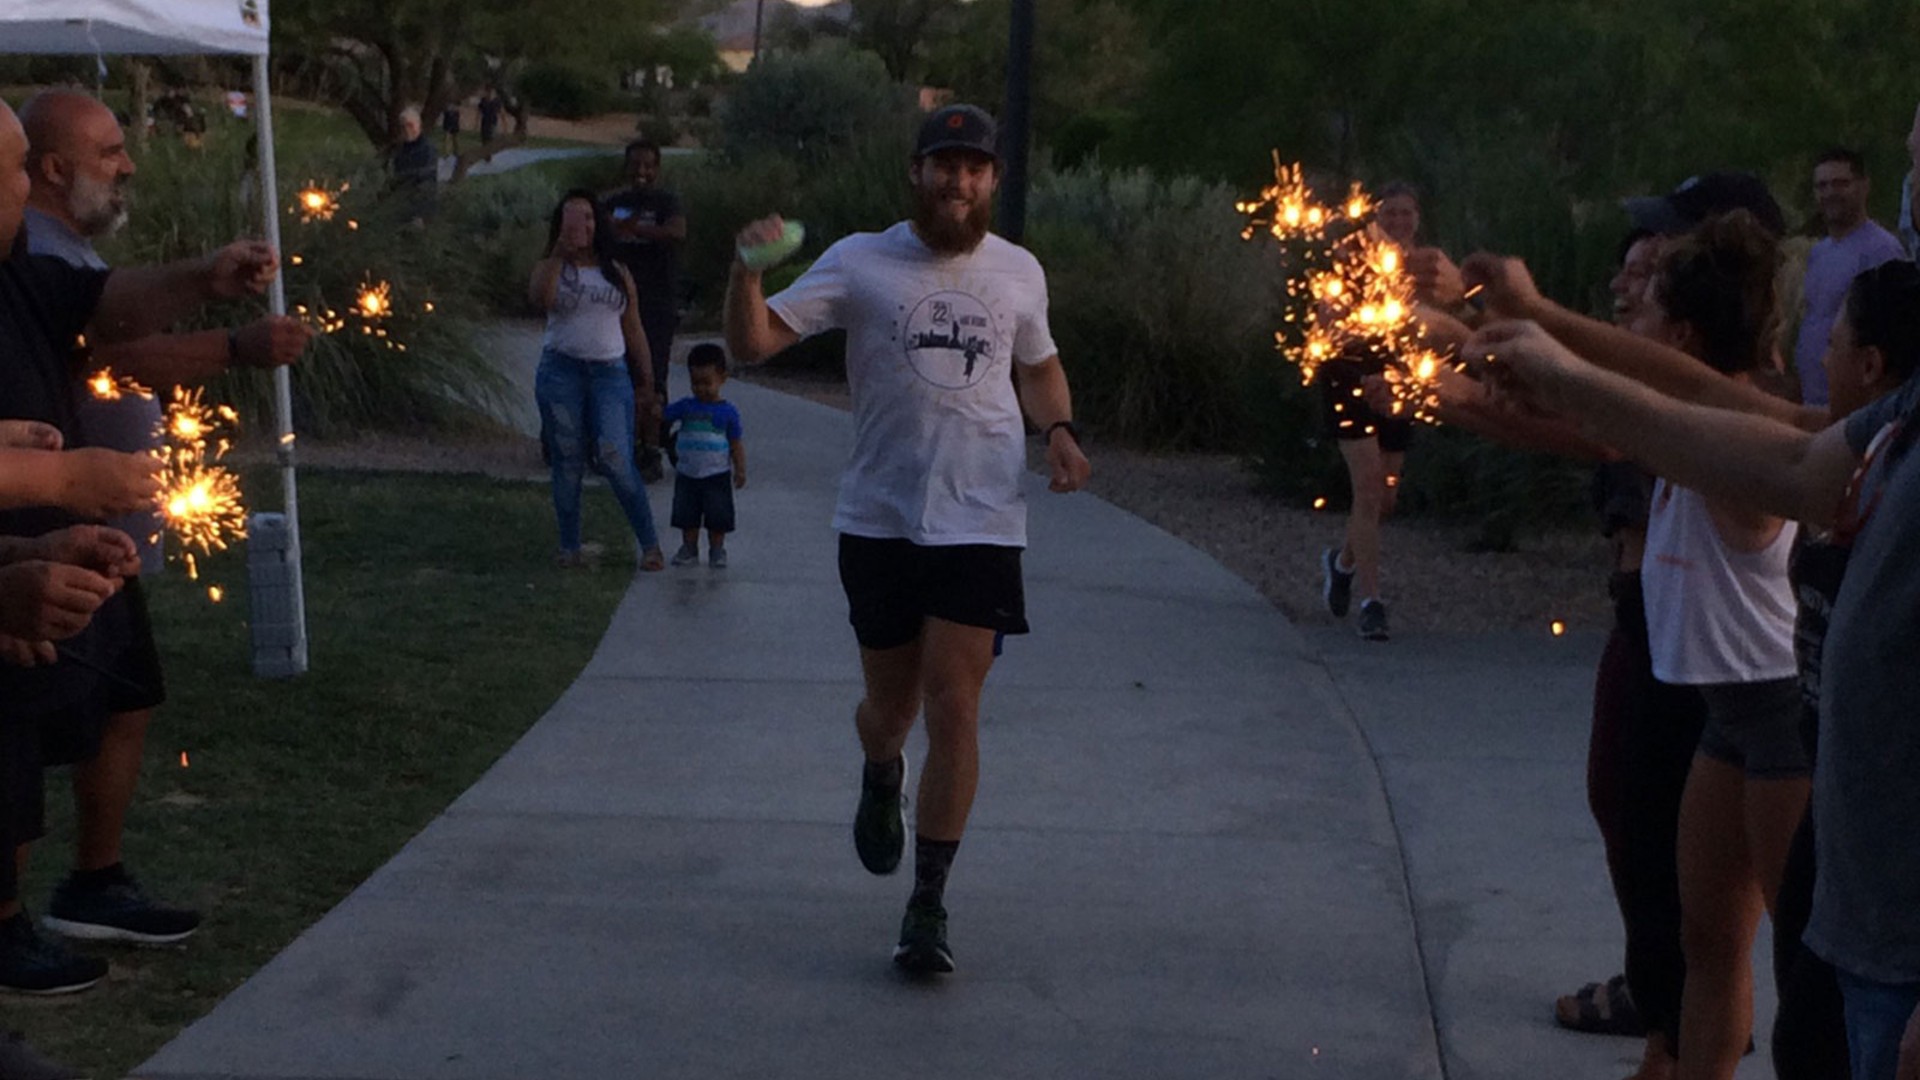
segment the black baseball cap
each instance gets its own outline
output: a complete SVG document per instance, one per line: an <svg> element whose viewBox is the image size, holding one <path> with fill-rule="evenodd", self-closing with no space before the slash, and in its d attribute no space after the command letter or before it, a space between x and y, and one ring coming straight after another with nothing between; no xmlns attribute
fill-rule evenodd
<svg viewBox="0 0 1920 1080"><path fill-rule="evenodd" d="M914 153L916 159L946 149L962 149L980 152L998 160L997 126L991 115L976 106L964 104L955 104L943 107L928 115L920 127Z"/></svg>
<svg viewBox="0 0 1920 1080"><path fill-rule="evenodd" d="M1677 235L1689 231L1710 217L1740 209L1750 211L1761 225L1777 237L1786 234L1786 224L1783 212L1763 181L1753 174L1741 172L1713 172L1690 177L1668 194L1627 199L1622 203L1635 229L1665 236Z"/></svg>

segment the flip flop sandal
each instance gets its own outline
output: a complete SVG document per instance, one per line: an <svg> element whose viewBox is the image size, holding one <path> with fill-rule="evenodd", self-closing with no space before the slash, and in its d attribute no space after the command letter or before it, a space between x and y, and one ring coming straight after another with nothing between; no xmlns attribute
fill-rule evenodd
<svg viewBox="0 0 1920 1080"><path fill-rule="evenodd" d="M1575 993L1557 998L1554 1011L1556 1022L1562 1027L1586 1033L1633 1037L1644 1037L1648 1028L1634 1005L1623 975L1618 975L1604 983L1589 983Z"/></svg>

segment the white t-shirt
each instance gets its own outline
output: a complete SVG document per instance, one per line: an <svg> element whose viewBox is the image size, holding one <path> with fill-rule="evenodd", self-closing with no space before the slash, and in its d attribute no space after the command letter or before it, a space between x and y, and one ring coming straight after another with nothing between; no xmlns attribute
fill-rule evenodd
<svg viewBox="0 0 1920 1080"><path fill-rule="evenodd" d="M628 303L623 280L610 280L597 266L582 267L571 263L563 263L548 312L543 347L585 361L616 361L625 358L626 344L622 328L622 315Z"/></svg>
<svg viewBox="0 0 1920 1080"><path fill-rule="evenodd" d="M879 539L903 538L922 545L988 544L1025 547L1026 515L1020 480L1025 469L1025 428L1011 377L1011 364L1038 365L1057 354L1048 326L1045 273L1029 251L991 234L971 254L938 256L903 222L882 233L853 234L832 245L792 286L768 300L771 311L802 337L835 328L848 329L847 368L855 420L855 444L840 486L833 528L843 533Z"/></svg>
<svg viewBox="0 0 1920 1080"><path fill-rule="evenodd" d="M1788 579L1788 565L1798 526L1788 521L1768 546L1752 553L1728 549L1701 494L1661 480L1656 483L1642 563L1642 575L1653 675L1662 682L1675 685L1705 685L1755 682L1793 678L1797 673L1792 637L1797 603Z"/></svg>

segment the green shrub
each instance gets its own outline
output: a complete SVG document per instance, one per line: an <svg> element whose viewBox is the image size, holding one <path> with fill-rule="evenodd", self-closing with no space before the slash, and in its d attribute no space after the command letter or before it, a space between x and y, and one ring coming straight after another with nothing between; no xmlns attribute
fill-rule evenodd
<svg viewBox="0 0 1920 1080"><path fill-rule="evenodd" d="M1164 182L1140 170L1110 170L1093 165L1042 176L1032 192L1028 242L1048 271L1051 326L1074 385L1077 413L1100 432L1143 446L1236 449L1246 445L1248 379L1281 361L1271 352L1277 318L1277 274L1267 249L1241 241L1232 190L1184 177Z"/></svg>
<svg viewBox="0 0 1920 1080"><path fill-rule="evenodd" d="M740 162L769 152L809 163L823 163L864 134L901 128L915 112L910 91L894 82L877 54L826 41L802 52L778 52L766 57L736 81L721 110L721 146L728 157Z"/></svg>
<svg viewBox="0 0 1920 1080"><path fill-rule="evenodd" d="M516 87L527 103L536 112L565 119L579 119L611 111L619 102L616 93L606 81L564 64L545 62L531 65L516 81Z"/></svg>

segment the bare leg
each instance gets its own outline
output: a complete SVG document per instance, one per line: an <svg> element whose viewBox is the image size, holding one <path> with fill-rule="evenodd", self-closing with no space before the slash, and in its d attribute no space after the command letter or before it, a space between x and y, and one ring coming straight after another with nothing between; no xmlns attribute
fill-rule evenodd
<svg viewBox="0 0 1920 1080"><path fill-rule="evenodd" d="M857 732L867 761L877 764L891 762L901 754L920 707L920 664L923 644L917 641L904 646L883 650L861 649L865 694L855 712Z"/></svg>
<svg viewBox="0 0 1920 1080"><path fill-rule="evenodd" d="M1793 839L1803 817L1810 793L1810 780L1802 778L1771 780L1747 780L1744 793L1744 813L1747 841L1758 880L1770 915L1780 891Z"/></svg>
<svg viewBox="0 0 1920 1080"><path fill-rule="evenodd" d="M929 617L923 635L922 687L930 748L920 782L916 832L924 839L957 842L962 837L978 784L978 707L983 684L993 661L994 630L957 624Z"/></svg>
<svg viewBox="0 0 1920 1080"><path fill-rule="evenodd" d="M1688 969L1682 1001L1679 1080L1732 1080L1752 1030L1753 990L1750 950L1764 904L1748 848L1743 796L1745 781L1740 768L1696 754L1682 799L1678 839L1679 882L1682 907L1682 944Z"/></svg>
<svg viewBox="0 0 1920 1080"><path fill-rule="evenodd" d="M1385 488L1381 451L1375 438L1340 440L1339 447L1348 471L1352 493L1352 507L1348 517L1345 538L1339 554L1342 568L1352 567L1356 594L1363 599L1380 597L1380 549L1379 526Z"/></svg>
<svg viewBox="0 0 1920 1080"><path fill-rule="evenodd" d="M92 760L76 764L72 769L77 825L76 869L83 871L104 869L122 861L121 845L126 818L136 790L145 735L152 715L151 709L116 714L108 718L99 752Z"/></svg>
<svg viewBox="0 0 1920 1080"><path fill-rule="evenodd" d="M720 550L724 548L726 533L720 530L709 530L708 534L709 546L710 550Z"/></svg>
<svg viewBox="0 0 1920 1080"><path fill-rule="evenodd" d="M683 546L697 550L700 531L697 527L682 530L683 540Z"/></svg>
<svg viewBox="0 0 1920 1080"><path fill-rule="evenodd" d="M1400 481L1404 470L1406 451L1382 451L1381 453L1383 478L1382 501L1380 519L1385 520L1396 512Z"/></svg>

